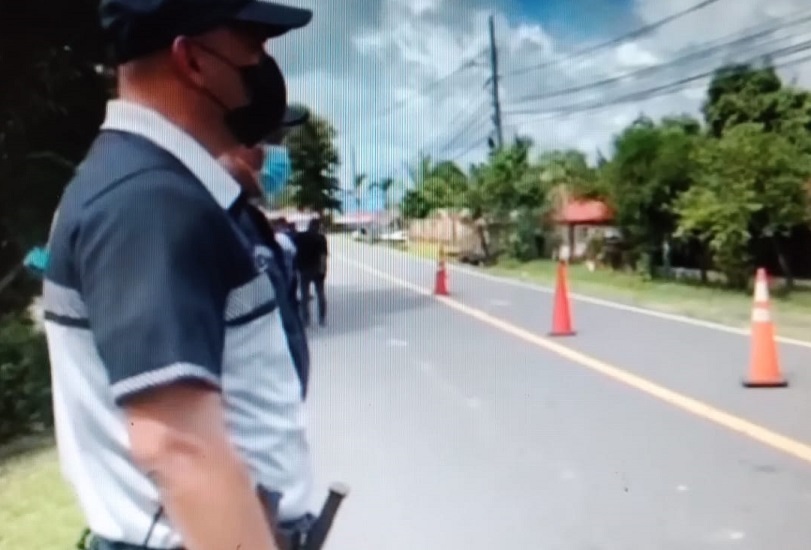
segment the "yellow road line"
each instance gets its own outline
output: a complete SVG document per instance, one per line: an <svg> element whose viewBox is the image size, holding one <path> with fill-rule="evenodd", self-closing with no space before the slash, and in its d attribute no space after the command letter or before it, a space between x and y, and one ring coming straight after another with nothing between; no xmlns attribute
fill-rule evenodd
<svg viewBox="0 0 811 550"><path fill-rule="evenodd" d="M671 405L730 430L737 432L781 452L811 463L811 446L783 435L692 398L669 389L603 361L537 335L480 310L447 297L434 297L438 302L500 330L642 392ZM361 270L422 295L433 296L430 291L384 272L347 258L337 258Z"/></svg>

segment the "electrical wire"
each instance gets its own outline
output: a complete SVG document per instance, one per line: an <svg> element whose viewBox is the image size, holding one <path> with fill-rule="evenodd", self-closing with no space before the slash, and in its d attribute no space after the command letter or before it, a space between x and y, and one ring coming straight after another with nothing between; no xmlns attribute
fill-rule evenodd
<svg viewBox="0 0 811 550"><path fill-rule="evenodd" d="M612 46L644 35L672 22L716 3L721 0L704 0L685 9L628 33L605 42L582 49L569 56L568 59L574 58L601 50ZM446 75L435 80L426 85L409 97L396 102L379 114L377 118L384 118L401 108L415 99L436 90L440 85L463 71L476 65L480 57L489 51L485 49L461 64L455 69ZM557 60L504 73L499 78L520 74L560 62L561 60ZM460 137L465 135L466 131L470 129L468 124L464 131L455 135L442 149L444 150L454 146Z"/></svg>
<svg viewBox="0 0 811 550"><path fill-rule="evenodd" d="M454 116L448 118L456 122L474 113L482 108L482 103L488 100L482 97L477 94L471 94L466 99ZM445 140L448 136L447 127L437 126L424 142L429 144L426 148L435 148L440 142Z"/></svg>
<svg viewBox="0 0 811 550"><path fill-rule="evenodd" d="M775 42L790 40L799 35L792 35L777 37L756 43L757 38L769 35L781 30L811 22L811 11L805 10L807 14L799 19L794 19L796 15L791 17L791 22L778 25L773 24L767 28L754 33L744 34L736 33L737 38L731 39L725 37L713 45L707 44L702 49L688 48L679 51L686 53L668 62L635 70L604 79L566 88L562 88L538 94L527 94L509 102L511 106L518 106L524 103L555 98L560 96L603 88L630 79L654 75L687 65L693 61L705 61L715 53L731 54L730 50L735 48L734 54L740 54L742 48L753 47L761 48ZM512 110L508 107L504 114L524 114L518 110ZM764 25L758 25L751 28L760 28ZM753 42L749 46L746 42Z"/></svg>
<svg viewBox="0 0 811 550"><path fill-rule="evenodd" d="M481 124L482 118L482 109L486 106L488 102L487 98L480 98L471 109L467 108L467 122L462 122L463 125L450 128L450 134L446 134L441 140L436 140L430 145L432 150L438 150L443 153L456 146L460 139L469 133L477 124ZM455 118L456 122L465 121L461 118ZM469 106L474 103L470 100ZM475 98L477 96L470 96Z"/></svg>
<svg viewBox="0 0 811 550"><path fill-rule="evenodd" d="M691 87L694 82L711 77L715 74L717 70L712 70L680 79L676 81L644 90L627 94L610 100L584 102L570 105L564 108L538 112L519 123L521 127L528 122L553 119L569 116L575 114L593 111L616 106L630 102L641 101L671 94ZM811 39L802 43L754 57L747 62L752 63L765 56L775 58L783 57L803 52L811 49ZM811 60L811 54L793 60L771 64L775 68L781 68L796 65Z"/></svg>
<svg viewBox="0 0 811 550"><path fill-rule="evenodd" d="M422 97L426 94L430 94L436 91L440 85L446 82L455 76L468 69L477 66L479 59L489 50L482 50L474 56L461 63L457 68L448 73L443 76L433 80L419 89L409 96L399 100L390 105L375 116L379 119L387 117L415 99Z"/></svg>
<svg viewBox="0 0 811 550"><path fill-rule="evenodd" d="M517 69L502 73L500 78L520 75L546 68L604 50L628 41L633 40L650 33L686 16L715 4L720 0L704 0L689 7L624 34L600 43L582 48L561 58L546 61L538 64Z"/></svg>

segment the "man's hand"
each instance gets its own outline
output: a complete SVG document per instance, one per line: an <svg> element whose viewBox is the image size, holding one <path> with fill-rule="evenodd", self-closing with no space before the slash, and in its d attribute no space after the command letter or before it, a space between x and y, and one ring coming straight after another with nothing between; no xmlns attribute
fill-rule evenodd
<svg viewBox="0 0 811 550"><path fill-rule="evenodd" d="M264 511L246 468L228 439L220 394L208 388L187 384L177 384L163 388L154 389L127 402L125 406L133 457L158 486L167 516L182 535L184 547L190 550L218 550L239 548L243 550L278 550Z"/></svg>

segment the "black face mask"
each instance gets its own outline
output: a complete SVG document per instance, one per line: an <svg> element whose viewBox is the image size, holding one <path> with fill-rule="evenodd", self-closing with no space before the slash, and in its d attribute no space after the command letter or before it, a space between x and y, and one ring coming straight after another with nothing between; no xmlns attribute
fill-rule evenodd
<svg viewBox="0 0 811 550"><path fill-rule="evenodd" d="M286 84L278 64L271 56L263 54L259 64L238 66L216 52L204 47L207 51L231 67L240 74L248 99L248 104L234 108L228 108L217 98L208 91L208 95L226 111L224 120L229 130L239 143L247 147L253 147L273 131L279 128L283 120L287 105Z"/></svg>

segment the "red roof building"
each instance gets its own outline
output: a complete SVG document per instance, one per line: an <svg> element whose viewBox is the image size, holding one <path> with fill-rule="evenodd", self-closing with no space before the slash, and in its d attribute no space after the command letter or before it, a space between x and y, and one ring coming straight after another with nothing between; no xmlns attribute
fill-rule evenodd
<svg viewBox="0 0 811 550"><path fill-rule="evenodd" d="M557 223L573 225L606 225L612 223L614 218L614 214L610 207L604 202L596 200L573 200L566 204L562 210L555 214L554 218Z"/></svg>

